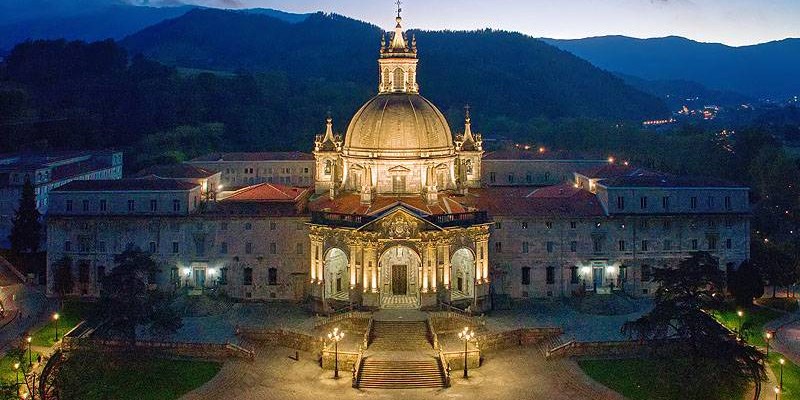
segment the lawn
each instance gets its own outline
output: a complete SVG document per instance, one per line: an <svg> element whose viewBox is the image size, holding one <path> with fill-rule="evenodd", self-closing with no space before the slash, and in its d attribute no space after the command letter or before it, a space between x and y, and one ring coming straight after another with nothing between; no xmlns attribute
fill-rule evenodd
<svg viewBox="0 0 800 400"><path fill-rule="evenodd" d="M741 319L743 337L749 344L762 347L766 345L764 335L764 325L768 322L784 315L779 312L758 306L754 306L743 309L744 315ZM734 331L738 331L740 321L737 313L738 309L731 307L720 310L712 310L711 314L722 324Z"/></svg>
<svg viewBox="0 0 800 400"><path fill-rule="evenodd" d="M7 354L0 359L0 381L8 382L12 382L12 383L16 381L16 373L13 366L16 362L20 362L18 358L15 355ZM35 364L39 353L34 350L32 354L32 359ZM26 350L24 360L26 363L28 359L28 354Z"/></svg>
<svg viewBox="0 0 800 400"><path fill-rule="evenodd" d="M692 377L696 382L687 382L685 377L678 375L680 370L704 370L704 367L689 365L688 360L676 359L651 359L621 359L581 360L577 362L585 373L598 382L620 393L630 400L708 399L713 395L720 399L739 399L743 398L746 388L739 385L712 379L704 380L702 375L696 373Z"/></svg>
<svg viewBox="0 0 800 400"><path fill-rule="evenodd" d="M97 368L92 369L93 375L91 379L81 381L85 386L79 390L81 400L102 400L112 398L116 400L173 400L200 386L215 376L221 368L221 364L216 362L187 360L171 360L143 357L119 357L112 360L102 359L98 360ZM72 372L79 374L86 372L78 366L78 370Z"/></svg>
<svg viewBox="0 0 800 400"><path fill-rule="evenodd" d="M783 393L781 399L795 399L800 398L800 367L787 359L785 359L785 363L783 367ZM777 380L780 376L780 368L779 359L783 357L780 353L770 352L769 359L769 366ZM773 389L772 387L764 387L763 390L771 393Z"/></svg>
<svg viewBox="0 0 800 400"><path fill-rule="evenodd" d="M85 316L90 314L95 307L93 303L89 303L72 301L65 301L63 309L59 314L58 327L58 332L59 340L66 333L77 325ZM55 322L51 317L49 322L37 331L32 334L32 345L37 346L49 347L54 344L55 336Z"/></svg>

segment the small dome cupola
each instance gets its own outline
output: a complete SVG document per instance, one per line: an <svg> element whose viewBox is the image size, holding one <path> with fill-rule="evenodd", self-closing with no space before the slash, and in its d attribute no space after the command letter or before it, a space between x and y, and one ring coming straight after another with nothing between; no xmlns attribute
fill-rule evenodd
<svg viewBox="0 0 800 400"><path fill-rule="evenodd" d="M381 42L381 46L379 63L380 71L379 93L418 93L419 89L416 78L417 62L417 56L416 39L413 34L410 44L403 30L401 13L402 9L398 7L398 13L396 19L396 26L389 42L385 41L385 35Z"/></svg>

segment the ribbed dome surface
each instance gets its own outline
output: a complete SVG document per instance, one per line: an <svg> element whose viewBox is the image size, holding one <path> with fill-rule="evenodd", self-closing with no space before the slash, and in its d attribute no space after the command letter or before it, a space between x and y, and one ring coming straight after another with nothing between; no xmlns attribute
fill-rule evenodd
<svg viewBox="0 0 800 400"><path fill-rule="evenodd" d="M419 157L420 155L450 153L454 149L451 132L444 116L432 103L418 94L402 93L381 94L371 99L356 113L349 126L345 137L344 150L345 154L362 154L366 152L401 157Z"/></svg>

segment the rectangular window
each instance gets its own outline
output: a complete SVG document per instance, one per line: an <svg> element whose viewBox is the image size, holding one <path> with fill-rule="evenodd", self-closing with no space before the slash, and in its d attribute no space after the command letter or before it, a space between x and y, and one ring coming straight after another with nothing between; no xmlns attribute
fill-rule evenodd
<svg viewBox="0 0 800 400"><path fill-rule="evenodd" d="M172 203L173 203L173 212L179 212L181 208L180 205L180 200L174 199Z"/></svg>
<svg viewBox="0 0 800 400"><path fill-rule="evenodd" d="M574 266L573 265L570 269L570 283L573 284L578 284L579 282L579 276L578 271L579 271L578 267Z"/></svg>
<svg viewBox="0 0 800 400"><path fill-rule="evenodd" d="M603 251L602 248L603 248L602 244L602 240L598 238L594 238L596 239L593 239L593 250L595 253L599 253Z"/></svg>
<svg viewBox="0 0 800 400"><path fill-rule="evenodd" d="M157 249L156 242L152 241L150 243L149 241L148 248L150 253L155 253Z"/></svg>
<svg viewBox="0 0 800 400"><path fill-rule="evenodd" d="M549 284L554 284L555 282L555 267L549 265L546 269L546 283Z"/></svg>
<svg viewBox="0 0 800 400"><path fill-rule="evenodd" d="M648 240L642 240L641 245L641 251L645 252L649 251L649 244Z"/></svg>
<svg viewBox="0 0 800 400"><path fill-rule="evenodd" d="M98 252L103 253L107 251L106 241L99 241L97 245L97 248Z"/></svg>
<svg viewBox="0 0 800 400"><path fill-rule="evenodd" d="M103 212L107 211L107 200L103 199L102 198L99 202L99 210Z"/></svg>
<svg viewBox="0 0 800 400"><path fill-rule="evenodd" d="M529 242L523 242L522 245L522 253L528 253L529 251Z"/></svg>
<svg viewBox="0 0 800 400"><path fill-rule="evenodd" d="M621 251L626 251L626 245L624 240L620 240L618 243L618 250Z"/></svg>
<svg viewBox="0 0 800 400"><path fill-rule="evenodd" d="M83 200L82 203L82 211L84 212L88 212L90 207L90 203L89 200Z"/></svg>
<svg viewBox="0 0 800 400"><path fill-rule="evenodd" d="M276 222L272 222L272 220L269 224L269 230L272 231L276 230Z"/></svg>
<svg viewBox="0 0 800 400"><path fill-rule="evenodd" d="M157 201L158 200L152 199L154 200L150 200L150 210L151 212L155 212L158 210Z"/></svg>
<svg viewBox="0 0 800 400"><path fill-rule="evenodd" d="M513 174L509 174L507 178L508 178L508 182L509 184L513 184L514 182L514 176Z"/></svg>
<svg viewBox="0 0 800 400"><path fill-rule="evenodd" d="M490 183L495 183L496 181L496 173L494 172L490 172Z"/></svg>
<svg viewBox="0 0 800 400"><path fill-rule="evenodd" d="M249 268L244 268L243 273L243 285L248 285L246 286L252 285L253 279L253 272L252 268L247 267Z"/></svg>
<svg viewBox="0 0 800 400"><path fill-rule="evenodd" d="M667 251L671 251L672 249L672 244L671 240L664 240L664 250Z"/></svg>
<svg viewBox="0 0 800 400"><path fill-rule="evenodd" d="M498 230L501 229L502 229L502 223L498 221L499 222L495 222L494 228Z"/></svg>
<svg viewBox="0 0 800 400"><path fill-rule="evenodd" d="M277 254L277 246L275 242L271 242L269 246L269 253L272 254Z"/></svg>
<svg viewBox="0 0 800 400"><path fill-rule="evenodd" d="M570 224L570 228L572 229L576 229L577 227L577 222L575 221L571 221Z"/></svg>
<svg viewBox="0 0 800 400"><path fill-rule="evenodd" d="M726 210L730 210L732 208L731 197L729 196L725 196L724 201L724 206Z"/></svg>
<svg viewBox="0 0 800 400"><path fill-rule="evenodd" d="M526 184L527 182L529 184L533 182L533 178L531 174L529 173L527 173L526 176Z"/></svg>
<svg viewBox="0 0 800 400"><path fill-rule="evenodd" d="M172 253L174 254L178 254L179 252L179 242L175 241L176 242L172 242Z"/></svg>
<svg viewBox="0 0 800 400"><path fill-rule="evenodd" d="M531 281L531 268L529 267L523 267L521 270L521 284L524 285L530 285Z"/></svg>
<svg viewBox="0 0 800 400"><path fill-rule="evenodd" d="M696 209L697 207L697 197L693 196L690 199L690 208L692 209Z"/></svg>
<svg viewBox="0 0 800 400"><path fill-rule="evenodd" d="M648 198L646 197L641 197L640 200L640 208L643 209L647 209L648 207Z"/></svg>
<svg viewBox="0 0 800 400"><path fill-rule="evenodd" d="M228 246L227 242L221 242L220 247L220 253L223 254L227 254L228 252Z"/></svg>
<svg viewBox="0 0 800 400"><path fill-rule="evenodd" d="M228 229L228 224L227 222L223 222L221 223L220 224L220 230L225 231Z"/></svg>
<svg viewBox="0 0 800 400"><path fill-rule="evenodd" d="M620 196L618 196L617 199L617 209L620 210L624 210L625 206L625 201L624 197Z"/></svg>
<svg viewBox="0 0 800 400"><path fill-rule="evenodd" d="M663 196L662 199L662 208L665 210L669 210L670 206L670 200L669 196Z"/></svg>
<svg viewBox="0 0 800 400"><path fill-rule="evenodd" d="M554 242L550 241L549 240L546 244L546 249L548 253L553 253L554 249Z"/></svg>
<svg viewBox="0 0 800 400"><path fill-rule="evenodd" d="M64 251L67 252L71 252L72 250L72 245L71 241L65 241L64 244Z"/></svg>
<svg viewBox="0 0 800 400"><path fill-rule="evenodd" d="M277 269L275 268L269 268L268 271L268 285L273 286L277 285Z"/></svg>
<svg viewBox="0 0 800 400"><path fill-rule="evenodd" d="M220 274L219 281L220 285L227 285L228 271L228 267L224 267L220 269Z"/></svg>
<svg viewBox="0 0 800 400"><path fill-rule="evenodd" d="M130 213L131 212L135 211L135 201L131 199L127 201L127 209Z"/></svg>
<svg viewBox="0 0 800 400"><path fill-rule="evenodd" d="M691 249L694 250L698 250L698 240L696 239L692 239L691 242Z"/></svg>
<svg viewBox="0 0 800 400"><path fill-rule="evenodd" d="M672 229L671 228L672 225L670 220L664 220L662 225L664 230L668 231Z"/></svg>
<svg viewBox="0 0 800 400"><path fill-rule="evenodd" d="M545 224L547 229L552 229L553 227L553 223L551 222L546 222Z"/></svg>
<svg viewBox="0 0 800 400"><path fill-rule="evenodd" d="M90 267L88 262L84 261L79 264L79 283L89 283L90 279Z"/></svg>
<svg viewBox="0 0 800 400"><path fill-rule="evenodd" d="M627 280L627 266L623 265L619 267L619 274L618 278L620 282L626 282Z"/></svg>
<svg viewBox="0 0 800 400"><path fill-rule="evenodd" d="M716 237L710 236L708 239L708 246L709 250L716 250L717 248L717 241Z"/></svg>
<svg viewBox="0 0 800 400"><path fill-rule="evenodd" d="M528 229L528 223L526 222L522 222L521 224L521 228L524 229Z"/></svg>
<svg viewBox="0 0 800 400"><path fill-rule="evenodd" d="M248 254L252 254L253 248L252 243L248 242L247 244L246 242L245 253Z"/></svg>
<svg viewBox="0 0 800 400"><path fill-rule="evenodd" d="M577 241L571 241L570 246L570 251L573 253L577 252Z"/></svg>
<svg viewBox="0 0 800 400"><path fill-rule="evenodd" d="M65 207L66 211L71 212L73 209L73 201L71 200L66 200L65 205Z"/></svg>
<svg viewBox="0 0 800 400"><path fill-rule="evenodd" d="M644 282L648 282L651 280L652 270L650 266L648 265L642 265L641 268L641 281Z"/></svg>
<svg viewBox="0 0 800 400"><path fill-rule="evenodd" d="M301 243L297 243L296 246L296 254L301 255L303 254L303 244Z"/></svg>
<svg viewBox="0 0 800 400"><path fill-rule="evenodd" d="M726 239L726 249L732 249L732 240L730 239Z"/></svg>
<svg viewBox="0 0 800 400"><path fill-rule="evenodd" d="M502 243L500 242L496 242L495 245L495 252L498 253L502 253Z"/></svg>

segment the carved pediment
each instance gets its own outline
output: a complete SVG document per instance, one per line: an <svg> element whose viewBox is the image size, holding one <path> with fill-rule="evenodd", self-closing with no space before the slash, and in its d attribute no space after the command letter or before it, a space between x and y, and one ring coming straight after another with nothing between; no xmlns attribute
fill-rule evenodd
<svg viewBox="0 0 800 400"><path fill-rule="evenodd" d="M401 165L399 165L394 167L393 167L388 170L391 173L409 173L410 171L411 170Z"/></svg>
<svg viewBox="0 0 800 400"><path fill-rule="evenodd" d="M434 230L441 230L439 228L427 221L414 214L402 206L398 206L377 219L361 228L361 229L379 232L382 237L397 239L402 239L415 238L419 237L421 231Z"/></svg>

